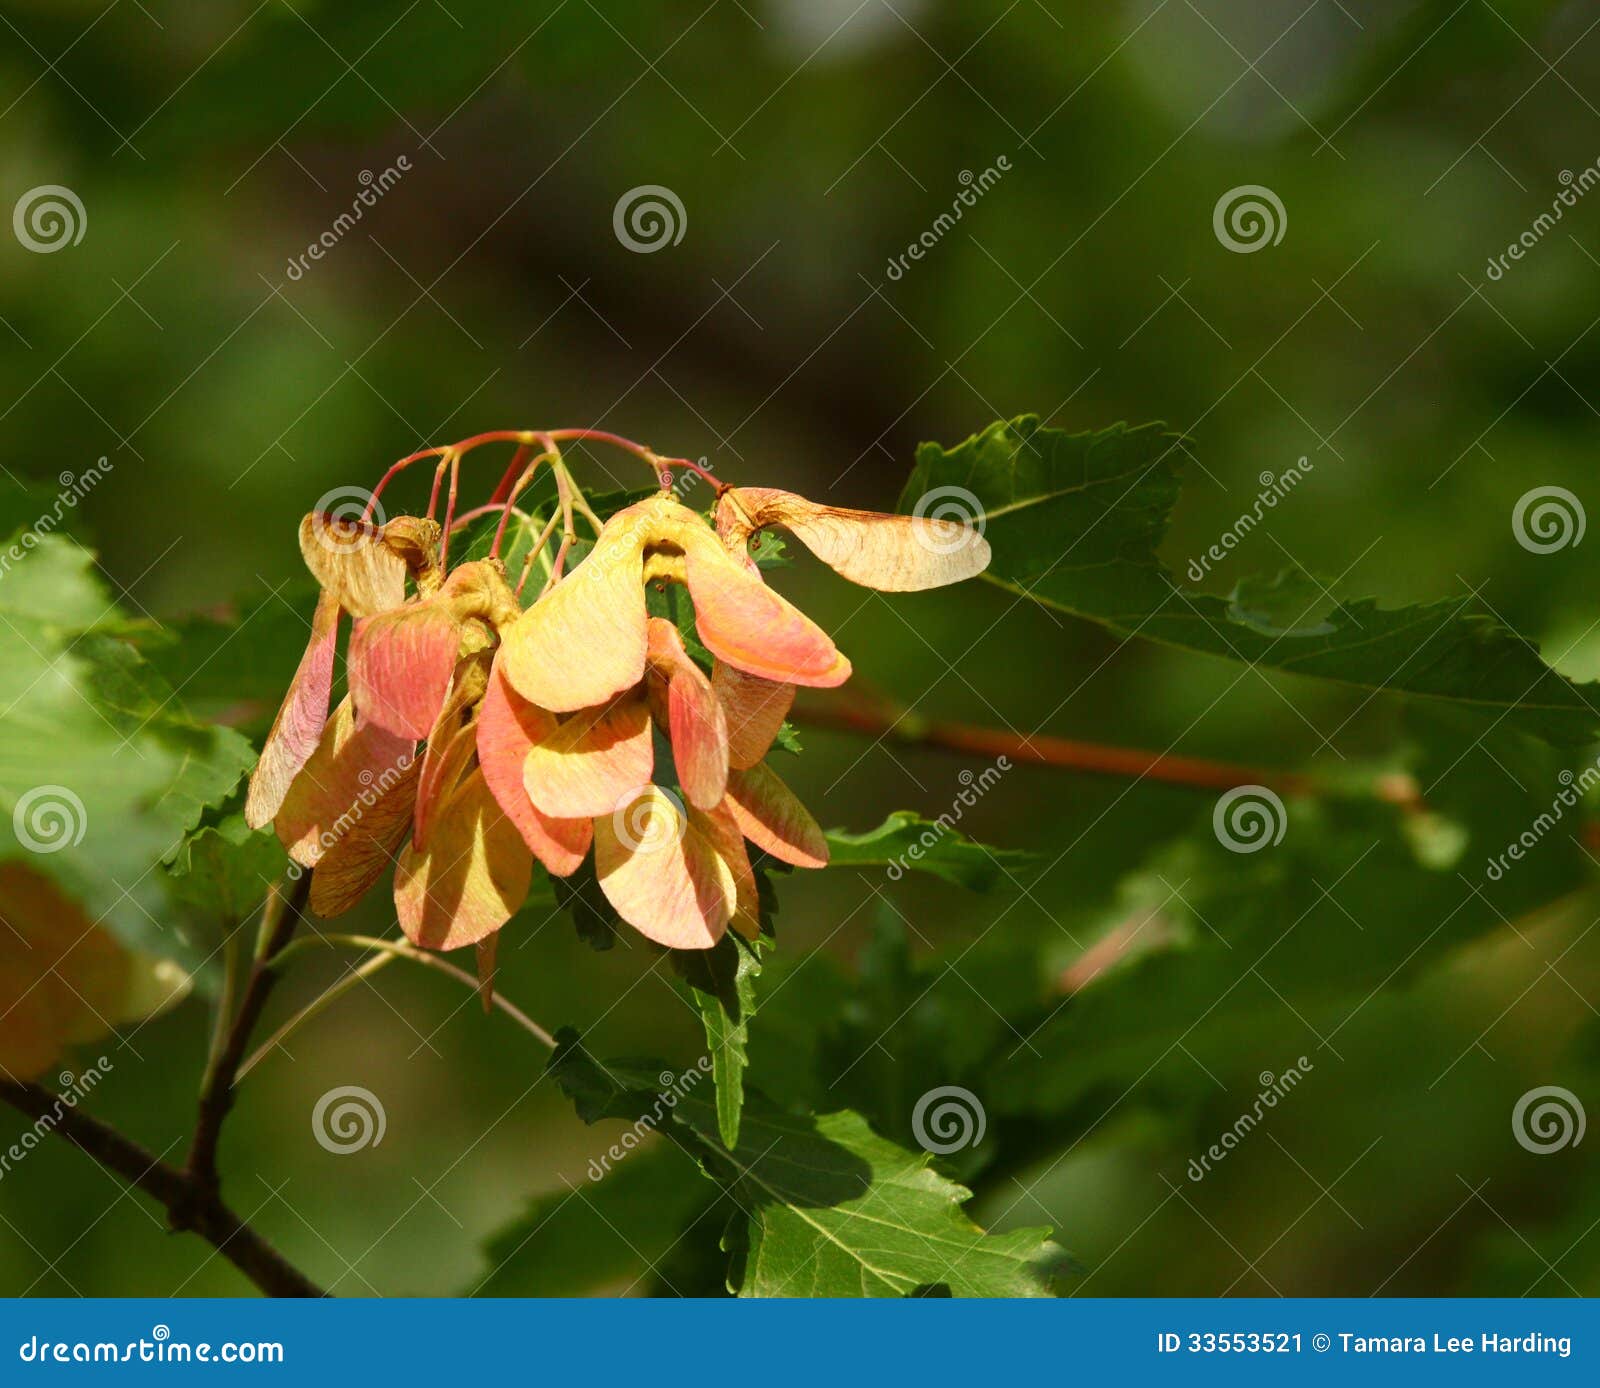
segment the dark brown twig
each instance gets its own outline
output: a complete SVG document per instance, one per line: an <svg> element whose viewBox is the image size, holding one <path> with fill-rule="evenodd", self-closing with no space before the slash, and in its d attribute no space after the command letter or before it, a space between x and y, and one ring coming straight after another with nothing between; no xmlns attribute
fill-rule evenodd
<svg viewBox="0 0 1600 1388"><path fill-rule="evenodd" d="M48 1123L48 1128L166 1208L172 1229L202 1236L267 1295L289 1297L323 1297L325 1293L283 1258L263 1237L246 1224L218 1197L214 1187L207 1192L197 1189L190 1174L163 1163L131 1139L68 1104L55 1094L32 1084L0 1080L0 1099L34 1120Z"/></svg>
<svg viewBox="0 0 1600 1388"><path fill-rule="evenodd" d="M238 1006L208 1064L202 1084L197 1121L188 1159L182 1170L162 1162L132 1140L36 1084L0 1081L0 1099L64 1138L94 1160L165 1206L171 1229L194 1233L207 1240L269 1296L322 1297L327 1294L283 1258L265 1239L241 1220L221 1198L216 1159L222 1124L232 1104L238 1069L276 979L274 960L294 933L309 891L309 874L302 874L286 892L274 887L264 907L252 966Z"/></svg>

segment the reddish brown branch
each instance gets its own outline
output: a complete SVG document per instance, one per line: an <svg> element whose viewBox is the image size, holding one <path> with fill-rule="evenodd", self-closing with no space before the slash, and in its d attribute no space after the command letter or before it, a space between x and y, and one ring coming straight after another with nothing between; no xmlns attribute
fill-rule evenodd
<svg viewBox="0 0 1600 1388"><path fill-rule="evenodd" d="M1003 756L1019 764L1042 765L1084 773L1142 779L1219 791L1242 785L1262 785L1287 795L1318 793L1327 787L1308 773L1244 765L1040 735L1024 736L1007 731L956 722L932 720L863 703L806 701L796 705L791 715L797 723L989 758ZM1379 798L1406 808L1420 808L1420 794L1412 777L1396 774L1376 778L1370 790Z"/></svg>

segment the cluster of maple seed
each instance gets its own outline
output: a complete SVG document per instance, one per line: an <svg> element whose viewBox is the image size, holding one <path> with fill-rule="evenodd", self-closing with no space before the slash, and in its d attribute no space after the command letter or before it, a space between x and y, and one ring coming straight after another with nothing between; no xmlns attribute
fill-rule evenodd
<svg viewBox="0 0 1600 1388"><path fill-rule="evenodd" d="M696 465L593 430L499 432L401 460L382 480L426 456L439 458L428 514L375 521L376 492L358 520L312 512L300 524L301 553L322 587L309 642L252 776L245 816L253 828L272 822L291 859L312 871L310 908L321 917L345 912L395 863L394 900L400 926L413 944L442 950L475 945L489 970L496 934L529 894L535 858L552 876L571 876L593 850L597 883L619 916L651 940L678 950L711 948L729 926L751 937L759 930L756 881L747 844L797 868L826 865L828 845L814 818L765 761L800 686L837 687L852 669L826 633L766 584L748 549L756 531L781 526L847 579L883 591L936 588L982 572L990 553L978 532L948 520L831 508L778 489L726 487ZM560 441L601 438L645 459L663 491L602 520L589 509L562 458ZM543 466L553 473L558 500L513 589L498 551L516 500ZM461 454L495 440L517 443L517 453L489 504L457 518L454 511ZM694 607L693 635L711 659L703 669L674 623L648 614L647 586L684 584ZM501 512L489 557L448 566L449 538L471 518ZM701 472L718 492L711 520L684 506L670 491L673 467ZM342 613L354 621L345 656L348 694L329 712ZM579 515L597 531L592 550L565 573ZM536 559L549 567L543 591L525 610L519 595ZM445 477L450 479L443 525L433 519ZM671 767L657 767L656 729L670 751Z"/></svg>

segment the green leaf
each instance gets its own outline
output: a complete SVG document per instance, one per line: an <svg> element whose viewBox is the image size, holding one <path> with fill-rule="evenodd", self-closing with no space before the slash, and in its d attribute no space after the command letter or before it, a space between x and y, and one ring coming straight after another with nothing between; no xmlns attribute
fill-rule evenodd
<svg viewBox="0 0 1600 1388"><path fill-rule="evenodd" d="M65 537L25 531L14 533L0 554L0 575L5 581L0 593L0 611L18 635L31 631L43 639L47 631L82 631L120 628L120 617L94 570L93 554Z"/></svg>
<svg viewBox="0 0 1600 1388"><path fill-rule="evenodd" d="M257 913L272 886L282 880L288 865L288 858L271 827L252 832L237 808L211 824L204 824L184 839L168 865L173 891L179 900L230 929Z"/></svg>
<svg viewBox="0 0 1600 1388"><path fill-rule="evenodd" d="M1582 840L1584 817L1558 804L1560 753L1504 730L1484 739L1481 754L1462 760L1459 714L1422 720L1417 779L1429 787L1430 810L1464 849L1441 861L1435 825L1424 836L1410 831L1417 814L1365 798L1290 798L1261 821L1284 826L1281 841L1263 832L1254 851L1236 851L1219 839L1211 805L1200 811L1190 834L1155 851L1104 910L1066 925L1087 946L1060 997L1033 1022L1020 1021L1028 1044L1000 1037L983 1095L992 1113L1042 1119L1069 1113L1088 1099L1094 1121L1142 1085L1136 1103L1157 1091L1183 1103L1194 1098L1192 1052L1203 1057L1238 1046L1259 1054L1326 1041L1331 1056L1380 992L1406 990L1478 938L1502 931L1519 947L1530 926L1511 923L1592 879L1592 860ZM1526 850L1540 815L1550 824ZM1510 844L1519 844L1520 861L1504 857Z"/></svg>
<svg viewBox="0 0 1600 1388"><path fill-rule="evenodd" d="M195 723L173 696L171 688L120 634L133 629L94 574L92 554L60 536L48 536L27 549L0 582L0 841L0 858L21 858L50 875L90 912L138 948L193 965L204 953L163 921L164 875L158 869L199 821L205 808L227 798L255 757L249 743L235 731Z"/></svg>
<svg viewBox="0 0 1600 1388"><path fill-rule="evenodd" d="M630 1293L654 1273L687 1229L701 1219L719 1198L680 1149L666 1141L648 1149L631 1152L614 1165L591 1161L585 1182L538 1197L521 1217L497 1233L484 1250L490 1270L470 1289L473 1296L540 1297Z"/></svg>
<svg viewBox="0 0 1600 1388"><path fill-rule="evenodd" d="M534 499L525 495L518 500L518 514L511 515L501 539L500 558L505 567L509 582L514 586L519 580L528 555L550 518L549 508L536 506ZM489 513L472 524L461 538L452 540L452 563L478 561L488 557L499 523L499 513ZM542 563L536 559L524 592L525 599L536 596L554 558L555 546L551 543L542 554ZM559 543L559 524L553 540Z"/></svg>
<svg viewBox="0 0 1600 1388"><path fill-rule="evenodd" d="M939 1294L969 1297L1032 1297L1045 1295L1065 1256L1041 1229L987 1235L962 1212L971 1192L938 1174L926 1153L913 1153L875 1134L860 1115L848 1111L818 1116L790 1114L751 1094L745 1108L739 1143L730 1150L721 1143L716 1103L702 1098L689 1077L661 1090L660 1067L647 1061L598 1062L584 1050L576 1032L564 1029L548 1069L587 1123L604 1118L631 1118L636 1130L659 1128L694 1154L744 1213L725 1245L734 1258L729 1285L742 1296L876 1297Z"/></svg>
<svg viewBox="0 0 1600 1388"><path fill-rule="evenodd" d="M998 1235L985 1233L962 1212L972 1193L937 1173L927 1153L912 1153L876 1135L860 1115L848 1111L806 1118L752 1104L741 1145L731 1155L736 1200L749 1211L746 1239L737 1251L732 1283L740 1296L877 1297L942 1294L963 1297L1036 1297L1045 1295L1065 1256L1042 1229L1021 1229ZM689 1122L700 1118L693 1101L684 1107Z"/></svg>
<svg viewBox="0 0 1600 1388"><path fill-rule="evenodd" d="M225 718L229 725L264 732L276 713L306 647L318 590L310 581L281 586L268 594L239 602L227 615L194 614L166 623L160 632L140 644L144 656L198 718ZM335 703L342 695L342 660L336 669Z"/></svg>
<svg viewBox="0 0 1600 1388"><path fill-rule="evenodd" d="M911 811L895 811L876 829L856 835L840 830L827 831L831 867L882 868L896 881L908 871L921 871L972 891L983 892L1015 883L1016 875L1037 862L1037 855L1021 850L994 849L973 841L951 827L952 815L931 821Z"/></svg>
<svg viewBox="0 0 1600 1388"><path fill-rule="evenodd" d="M994 554L985 579L1038 602L1099 623L1112 631L1367 690L1403 693L1471 710L1559 745L1582 745L1600 731L1600 696L1549 669L1533 644L1491 617L1467 611L1467 598L1383 610L1372 600L1339 601L1315 595L1286 604L1282 586L1261 579L1244 583L1228 598L1183 590L1156 557L1180 490L1184 441L1155 425L1073 434L1043 427L1034 415L995 424L952 449L924 443L900 501L903 511L942 488L981 525Z"/></svg>
<svg viewBox="0 0 1600 1388"><path fill-rule="evenodd" d="M708 951L673 951L672 961L703 1021L715 1088L718 1129L723 1144L732 1150L738 1144L744 1096L744 1077L748 1064L749 1025L757 1007L755 984L761 973L760 951L767 941L748 942L729 933Z"/></svg>

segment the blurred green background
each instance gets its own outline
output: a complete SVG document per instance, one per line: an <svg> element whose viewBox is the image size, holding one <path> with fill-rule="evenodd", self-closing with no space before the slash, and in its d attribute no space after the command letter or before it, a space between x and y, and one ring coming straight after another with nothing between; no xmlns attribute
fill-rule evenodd
<svg viewBox="0 0 1600 1388"><path fill-rule="evenodd" d="M921 439L952 444L995 419L1031 411L1072 430L1159 419L1190 435L1196 459L1164 553L1179 574L1287 468L1307 458L1308 476L1200 587L1291 567L1388 603L1466 597L1531 637L1569 675L1600 673L1600 543L1540 556L1514 542L1511 509L1535 485L1600 500L1600 196L1582 197L1499 277L1487 269L1600 153L1600 37L1591 7L1529 0L1054 3L939 0L298 1L0 0L0 202L60 184L82 201L82 241L44 255L0 234L0 402L9 474L46 481L109 460L79 517L130 611L159 617L302 593L294 525L331 488L368 485L398 455L492 428L599 426L699 459L726 479L891 510ZM1295 807L1319 856L1262 861L1184 849L1209 833L1209 793L1019 767L980 800L962 829L1044 857L1025 890L989 897L847 873L787 878L778 925L787 978L756 1045L755 1084L900 1128L922 1089L964 1082L988 1104L993 1156L970 1167L981 1222L1055 1225L1082 1294L1595 1294L1600 1288L1594 1142L1539 1156L1511 1140L1517 1096L1548 1083L1600 1102L1600 952L1582 842L1554 844L1526 903L1338 995L1317 993L1317 948L1361 954L1411 912L1444 922L1469 878L1553 796L1556 761L1534 748L1471 739L1380 698L1119 640L988 586L890 599L849 587L807 559L775 580L836 636L863 681L930 716L1273 767L1410 766L1470 843L1415 894L1356 806ZM538 1196L567 1194L616 1133L583 1127L540 1075L544 1052L448 980L400 965L355 989L248 1077L222 1152L232 1202L337 1294L438 1294L474 1289L497 1263L482 1245ZM40 1151L0 1179L0 1289L10 1294L242 1293L234 1270L66 1148ZM639 943L596 955L560 916L507 933L501 989L545 1025L580 1025L599 1053L699 1054L698 1026ZM825 824L868 829L895 808L943 812L980 760L811 729L787 776ZM208 1016L194 1000L127 1040L94 1108L169 1155L187 1134ZM715 1211L668 1250L592 1216L574 1237L602 1266L584 1285L549 1267L493 1289L715 1293ZM1127 978L1097 1012L1058 983L1096 939L1154 919L1139 947L1175 951L1177 973ZM381 1146L338 1157L311 1140L310 1108L340 1083L379 1093L388 1117ZM1212 226L1220 198L1262 184L1282 203L1281 240L1246 254L1227 249ZM613 211L639 186L664 185L682 203L681 240L644 254L621 244ZM1203 1182L1185 1167L1302 1054L1310 1077ZM1282 953L1242 946L1184 991L1184 933L1223 937L1255 911ZM319 260L289 269L374 179L401 174ZM335 957L305 959L274 1005L274 1020L340 975ZM988 169L1000 173L919 260L889 268ZM615 454L578 462L593 486L639 485ZM804 1020L827 1037L810 1077L786 1077L805 1057ZM1291 957L1307 971L1297 993L1273 969ZM486 495L500 469L486 458L468 478ZM229 660L293 665L244 644Z"/></svg>

